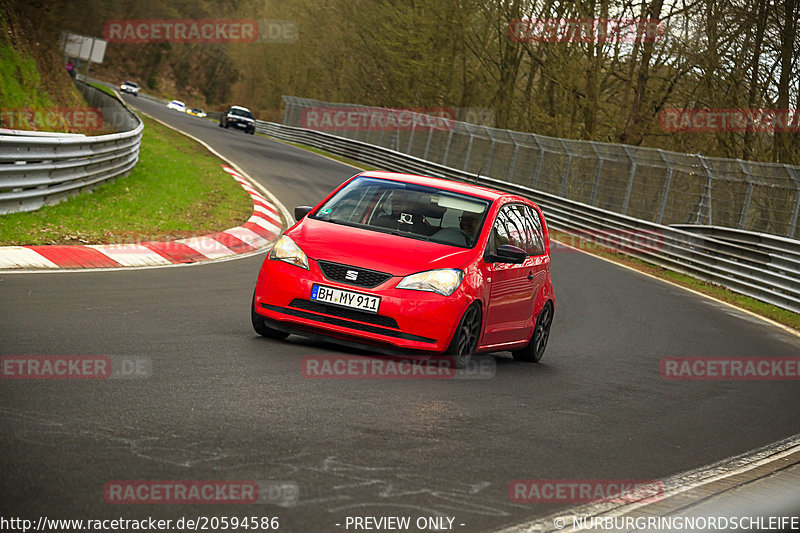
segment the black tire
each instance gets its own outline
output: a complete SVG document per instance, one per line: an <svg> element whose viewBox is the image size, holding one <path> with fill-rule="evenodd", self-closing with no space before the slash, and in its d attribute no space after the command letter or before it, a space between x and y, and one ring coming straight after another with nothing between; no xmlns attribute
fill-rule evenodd
<svg viewBox="0 0 800 533"><path fill-rule="evenodd" d="M221 129L223 126L222 122L219 122L218 125Z"/></svg>
<svg viewBox="0 0 800 533"><path fill-rule="evenodd" d="M536 362L540 361L545 351L550 334L550 329L553 318L553 308L552 304L549 300L543 308L539 315L530 341L527 346L519 350L511 352L516 361L530 362Z"/></svg>
<svg viewBox="0 0 800 533"><path fill-rule="evenodd" d="M468 365L477 346L478 340L481 332L482 320L480 304L476 302L467 309L461 319L445 355L452 357L456 368L464 368Z"/></svg>
<svg viewBox="0 0 800 533"><path fill-rule="evenodd" d="M288 337L289 333L272 328L267 325L262 315L258 314L255 310L255 292L250 306L251 314L251 319L254 330L260 335L267 338L282 340Z"/></svg>

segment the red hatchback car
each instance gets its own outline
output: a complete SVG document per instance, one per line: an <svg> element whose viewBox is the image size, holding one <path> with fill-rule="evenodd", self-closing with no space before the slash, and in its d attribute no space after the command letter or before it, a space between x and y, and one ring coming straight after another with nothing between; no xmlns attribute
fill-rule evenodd
<svg viewBox="0 0 800 533"><path fill-rule="evenodd" d="M297 223L280 236L260 269L251 308L254 331L266 337L282 339L293 333L325 337L345 344L372 347L384 352L438 353L453 356L457 367L467 366L472 354L511 350L515 359L534 362L540 360L547 344L554 311L554 295L551 281L549 235L541 209L526 198L474 185L434 178L385 172L364 172L349 179L315 207L296 207Z"/></svg>

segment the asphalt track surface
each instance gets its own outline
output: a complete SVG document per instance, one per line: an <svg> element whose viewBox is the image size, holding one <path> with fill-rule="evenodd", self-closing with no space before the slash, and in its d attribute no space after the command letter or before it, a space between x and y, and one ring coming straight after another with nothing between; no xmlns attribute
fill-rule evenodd
<svg viewBox="0 0 800 533"><path fill-rule="evenodd" d="M657 479L724 459L800 432L800 386L797 381L671 381L660 378L658 361L668 356L800 356L799 338L738 311L582 253L563 251L552 254L552 274L557 300L551 340L541 364L521 364L499 353L495 378L476 380L318 380L301 376L302 356L359 352L294 336L283 343L258 337L251 329L248 306L263 254L230 261L169 268L103 272L0 274L0 355L106 355L144 358L153 365L149 378L122 380L0 380L1 517L60 518L278 516L281 532L345 531L346 516L451 516L456 531L491 531L555 512L568 504L520 504L509 501L508 486L515 479ZM288 207L314 203L356 171L350 167L271 140L217 127L213 122L179 114L152 102L125 96L132 105L204 140L274 193ZM301 493L297 506L107 504L102 490L110 480L282 480L296 482Z"/></svg>

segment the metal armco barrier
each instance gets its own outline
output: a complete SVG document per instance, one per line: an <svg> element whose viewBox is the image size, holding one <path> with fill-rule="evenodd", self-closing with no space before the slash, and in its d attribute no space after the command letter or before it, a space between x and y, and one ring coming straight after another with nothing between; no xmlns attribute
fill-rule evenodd
<svg viewBox="0 0 800 533"><path fill-rule="evenodd" d="M794 312L800 312L800 242L790 239L762 237L760 241L750 232L740 231L737 238L695 228L673 227L643 220L523 186L473 174L424 160L386 148L326 133L273 123L257 121L257 132L283 140L304 144L386 170L415 173L482 184L497 189L516 193L533 199L545 212L549 227L573 235L579 239L588 236L613 236L614 244L626 254L659 266L725 287L731 290Z"/></svg>
<svg viewBox="0 0 800 533"><path fill-rule="evenodd" d="M395 109L326 102L284 95L284 125L308 128L382 147L473 174L482 174L504 182L523 186L658 224L699 224L729 227L799 239L800 235L800 166L757 162L681 153L645 147L557 138L502 129L423 114L409 109Z"/></svg>
<svg viewBox="0 0 800 533"><path fill-rule="evenodd" d="M15 212L36 210L45 205L52 205L72 196L91 190L101 183L126 175L137 163L143 127L142 122L116 98L92 87L79 83L79 88L84 94L89 105L103 109L103 124L109 124L121 132L97 136L11 131L0 134L0 215Z"/></svg>

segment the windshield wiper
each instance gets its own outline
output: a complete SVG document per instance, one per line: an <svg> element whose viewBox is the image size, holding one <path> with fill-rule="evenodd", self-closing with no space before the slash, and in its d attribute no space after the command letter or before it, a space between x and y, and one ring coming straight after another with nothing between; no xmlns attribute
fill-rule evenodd
<svg viewBox="0 0 800 533"><path fill-rule="evenodd" d="M390 233L393 235L401 236L411 238L418 240L426 241L430 241L430 237L412 233L403 233L397 230L392 230Z"/></svg>

